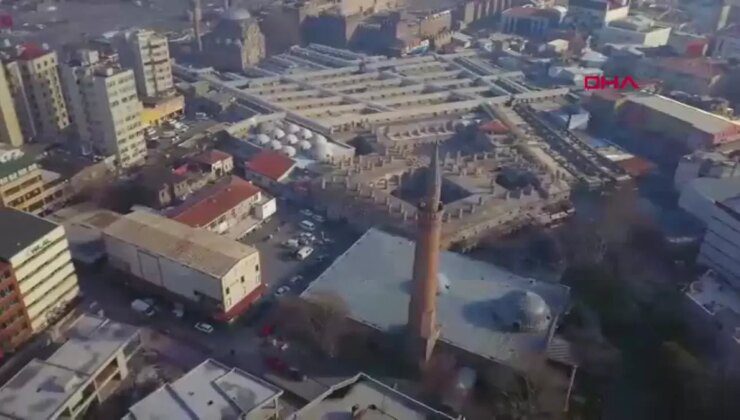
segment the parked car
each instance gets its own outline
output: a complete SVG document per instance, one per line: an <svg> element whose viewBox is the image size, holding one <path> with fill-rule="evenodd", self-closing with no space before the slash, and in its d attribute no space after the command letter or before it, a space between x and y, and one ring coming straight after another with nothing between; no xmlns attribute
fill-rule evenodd
<svg viewBox="0 0 740 420"><path fill-rule="evenodd" d="M317 214L314 214L312 217L314 221L318 222L319 223L324 223L326 219L322 216Z"/></svg>
<svg viewBox="0 0 740 420"><path fill-rule="evenodd" d="M304 209L300 210L300 213L306 217L312 217L313 215L313 213L308 209Z"/></svg>
<svg viewBox="0 0 740 420"><path fill-rule="evenodd" d="M301 275L295 275L288 281L292 284L295 284L302 280L303 278L303 276Z"/></svg>
<svg viewBox="0 0 740 420"><path fill-rule="evenodd" d="M203 322L199 322L194 325L195 329L206 334L211 334L214 330L213 326L207 323Z"/></svg>
<svg viewBox="0 0 740 420"><path fill-rule="evenodd" d="M280 286L282 287L278 288L275 294L277 295L275 296L281 296L290 291L290 287L288 286Z"/></svg>
<svg viewBox="0 0 740 420"><path fill-rule="evenodd" d="M265 363L268 368L281 375L289 379L296 381L305 381L307 376L301 372L297 367L290 366L284 361L277 357L271 356L265 358Z"/></svg>
<svg viewBox="0 0 740 420"><path fill-rule="evenodd" d="M308 246L304 246L296 252L296 258L301 261L302 261L306 259L314 252L313 248Z"/></svg>
<svg viewBox="0 0 740 420"><path fill-rule="evenodd" d="M297 249L301 246L298 239L290 238L292 239L287 240L282 243L283 246L290 249Z"/></svg>
<svg viewBox="0 0 740 420"><path fill-rule="evenodd" d="M316 225L312 222L307 220L304 220L299 223L300 228L301 228L307 231L313 231L316 229Z"/></svg>

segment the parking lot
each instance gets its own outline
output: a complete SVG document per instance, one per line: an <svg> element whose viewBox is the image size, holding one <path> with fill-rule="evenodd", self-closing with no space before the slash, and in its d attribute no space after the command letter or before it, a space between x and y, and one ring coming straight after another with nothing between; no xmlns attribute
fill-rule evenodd
<svg viewBox="0 0 740 420"><path fill-rule="evenodd" d="M309 215L306 208L298 208L280 200L277 214L268 222L242 239L243 243L256 247L260 252L263 270L263 280L272 294L281 287L286 286L290 289L284 293L299 294L339 255L343 252L357 239L357 235L345 227L329 222L320 222L322 215ZM307 246L313 248L313 252L302 261L295 256L299 248L286 246L289 240L300 241L300 247ZM316 226L314 231L308 231L299 226L302 220L309 220ZM308 234L312 235L315 239L311 240ZM297 282L295 276L301 276Z"/></svg>

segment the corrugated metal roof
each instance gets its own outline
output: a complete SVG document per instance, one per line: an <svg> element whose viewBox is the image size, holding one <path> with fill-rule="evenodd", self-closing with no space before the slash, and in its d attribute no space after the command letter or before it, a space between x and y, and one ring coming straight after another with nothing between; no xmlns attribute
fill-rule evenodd
<svg viewBox="0 0 740 420"><path fill-rule="evenodd" d="M642 105L657 111L662 112L675 118L687 122L700 130L709 133L721 133L729 128L734 127L740 130L740 125L726 118L682 103L663 96L650 94L635 94L627 96L627 101Z"/></svg>
<svg viewBox="0 0 740 420"><path fill-rule="evenodd" d="M218 278L222 277L239 261L257 252L256 249L205 230L194 228L158 215L143 211L136 211L120 218L105 229L104 234L146 250L150 252L181 263L189 267Z"/></svg>

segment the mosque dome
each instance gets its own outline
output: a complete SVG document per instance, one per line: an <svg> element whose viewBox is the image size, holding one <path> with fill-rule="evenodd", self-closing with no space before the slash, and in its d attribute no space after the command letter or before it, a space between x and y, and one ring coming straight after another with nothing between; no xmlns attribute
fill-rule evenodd
<svg viewBox="0 0 740 420"><path fill-rule="evenodd" d="M222 14L222 19L229 20L237 21L250 19L251 15L247 9L241 8L231 8L227 10Z"/></svg>
<svg viewBox="0 0 740 420"><path fill-rule="evenodd" d="M256 140L259 144L264 145L270 142L270 137L266 134L259 134L256 136Z"/></svg>
<svg viewBox="0 0 740 420"><path fill-rule="evenodd" d="M550 324L551 318L551 312L549 307L542 297L536 293L529 291L516 290L505 295L495 309L495 315L504 325L516 331L529 332L541 332L547 330Z"/></svg>

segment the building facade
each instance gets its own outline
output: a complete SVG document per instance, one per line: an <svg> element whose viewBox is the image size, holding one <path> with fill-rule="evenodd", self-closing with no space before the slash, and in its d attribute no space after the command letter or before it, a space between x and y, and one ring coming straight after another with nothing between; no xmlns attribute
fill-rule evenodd
<svg viewBox="0 0 740 420"><path fill-rule="evenodd" d="M134 74L132 70L124 70L113 60L101 60L96 51L81 51L78 58L62 66L65 89L80 150L83 154L94 153L106 156L115 156L117 165L124 168L142 164L147 154L142 121L142 102L138 99Z"/></svg>
<svg viewBox="0 0 740 420"><path fill-rule="evenodd" d="M249 66L255 65L266 56L265 43L265 38L260 28L258 21L251 16L249 12L243 9L231 9L226 11L211 32L203 36L203 54L210 64L219 69L230 71L243 71Z"/></svg>
<svg viewBox="0 0 740 420"><path fill-rule="evenodd" d="M0 65L0 143L4 143L17 148L23 144L23 136L11 93L4 66Z"/></svg>
<svg viewBox="0 0 740 420"><path fill-rule="evenodd" d="M555 9L543 9L531 7L516 7L506 10L502 14L502 31L506 33L513 33L524 36L539 37L544 37L552 29L557 27L560 23L561 15L559 11Z"/></svg>
<svg viewBox="0 0 740 420"><path fill-rule="evenodd" d="M167 37L150 30L140 30L126 31L119 35L115 42L122 66L133 69L135 75L137 91L142 98L153 98L172 95L174 88Z"/></svg>
<svg viewBox="0 0 740 420"><path fill-rule="evenodd" d="M592 29L600 28L613 21L625 18L629 15L630 5L630 0L571 0L568 2L567 21L581 28Z"/></svg>
<svg viewBox="0 0 740 420"><path fill-rule="evenodd" d="M59 318L67 307L79 294L78 282L64 230L62 226L23 212L6 208L0 208L0 232L4 232L0 240L0 306L0 345L5 352L14 350Z"/></svg>
<svg viewBox="0 0 740 420"><path fill-rule="evenodd" d="M66 137L70 123L67 108L60 81L57 56L56 52L44 50L34 45L28 45L14 60L5 64L6 75L8 80L12 97L15 104L24 137L28 139L36 139L46 142L62 142Z"/></svg>
<svg viewBox="0 0 740 420"><path fill-rule="evenodd" d="M72 192L68 182L57 174L42 169L38 164L35 156L28 154L21 154L14 157L9 157L4 161L0 161L0 207L8 207L38 215L45 215L60 207L66 201L70 198Z"/></svg>
<svg viewBox="0 0 740 420"><path fill-rule="evenodd" d="M707 266L720 275L734 288L740 290L740 195L714 204L714 211L708 224L706 233L700 249L700 253L697 259L697 263Z"/></svg>
<svg viewBox="0 0 740 420"><path fill-rule="evenodd" d="M136 211L122 217L104 229L103 236L108 259L111 266L128 275L132 285L182 303L218 321L230 322L246 311L261 295L265 288L261 280L261 270L259 253L256 249L205 230L197 229L155 214L143 211Z"/></svg>

